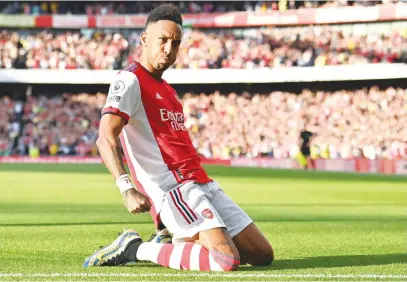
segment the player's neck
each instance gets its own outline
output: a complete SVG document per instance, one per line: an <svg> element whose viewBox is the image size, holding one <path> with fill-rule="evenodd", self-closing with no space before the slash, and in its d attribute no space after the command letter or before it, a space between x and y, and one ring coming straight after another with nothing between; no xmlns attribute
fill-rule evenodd
<svg viewBox="0 0 407 282"><path fill-rule="evenodd" d="M162 76L163 72L162 71L158 71L145 59L144 59L141 57L139 61L140 65L147 71L150 73L153 78L160 82L162 81Z"/></svg>

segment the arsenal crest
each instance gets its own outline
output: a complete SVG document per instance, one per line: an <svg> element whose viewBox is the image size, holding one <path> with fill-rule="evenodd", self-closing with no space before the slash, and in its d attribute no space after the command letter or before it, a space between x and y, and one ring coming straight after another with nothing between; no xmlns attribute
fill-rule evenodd
<svg viewBox="0 0 407 282"><path fill-rule="evenodd" d="M212 212L208 207L207 209L205 209L201 212L202 216L208 219L213 219L214 216Z"/></svg>

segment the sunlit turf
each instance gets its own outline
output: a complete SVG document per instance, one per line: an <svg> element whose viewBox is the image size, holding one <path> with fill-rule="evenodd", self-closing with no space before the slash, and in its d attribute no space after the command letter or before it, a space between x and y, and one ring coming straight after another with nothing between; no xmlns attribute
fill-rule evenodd
<svg viewBox="0 0 407 282"><path fill-rule="evenodd" d="M386 276L385 280L405 280L407 258L406 251L407 239L406 230L407 178L400 177L242 168L207 167L209 174L220 183L223 189L251 216L270 241L275 249L276 259L272 266L259 268L245 266L230 276L202 276L197 272L182 272L164 268L146 262L124 267L83 269L81 265L84 259L98 247L111 242L122 228L135 228L146 239L154 228L148 215L131 215L124 209L121 197L114 185L114 181L102 165L74 165L0 164L0 280L123 280L257 280L352 279L359 280L365 275L374 275L369 280L380 279L379 275L395 275L394 277ZM354 275L341 277L334 275ZM105 276L96 276L99 272Z"/></svg>

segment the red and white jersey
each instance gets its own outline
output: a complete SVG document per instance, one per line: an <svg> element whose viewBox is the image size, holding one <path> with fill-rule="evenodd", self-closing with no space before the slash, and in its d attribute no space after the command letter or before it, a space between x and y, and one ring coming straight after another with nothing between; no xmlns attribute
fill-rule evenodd
<svg viewBox="0 0 407 282"><path fill-rule="evenodd" d="M139 190L145 194L153 201L156 211L160 211L162 201L165 193L186 181L195 181L199 183L207 183L212 181L200 164L200 159L193 145L188 132L184 124L183 108L174 89L163 80L159 83L140 63L134 62L116 75L114 80L110 87L106 103L101 114L114 114L125 118L127 122L120 136L121 142L133 179Z"/></svg>

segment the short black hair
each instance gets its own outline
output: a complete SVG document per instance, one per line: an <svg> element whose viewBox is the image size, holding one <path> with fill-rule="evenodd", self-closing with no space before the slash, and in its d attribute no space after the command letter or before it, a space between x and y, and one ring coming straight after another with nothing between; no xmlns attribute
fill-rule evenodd
<svg viewBox="0 0 407 282"><path fill-rule="evenodd" d="M182 27L183 23L182 17L180 12L177 7L172 4L162 4L151 11L148 16L147 19L146 28L150 23L154 23L157 22L161 20L167 20L172 21L178 24Z"/></svg>

